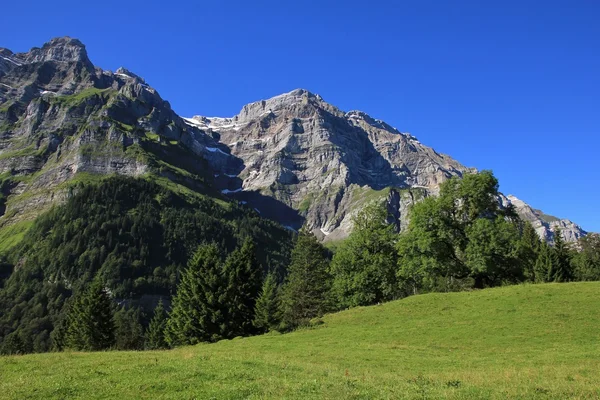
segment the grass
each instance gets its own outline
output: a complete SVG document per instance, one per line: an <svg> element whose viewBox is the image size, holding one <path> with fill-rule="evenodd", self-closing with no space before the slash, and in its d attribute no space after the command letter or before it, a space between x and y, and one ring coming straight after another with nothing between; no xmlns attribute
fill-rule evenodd
<svg viewBox="0 0 600 400"><path fill-rule="evenodd" d="M63 353L5 357L0 359L0 397L19 399L99 398L186 399L251 399L274 398L323 399L508 399L588 399L600 397L600 314L600 283L573 283L565 284L526 285L471 292L421 295L377 306L358 308L324 317L321 325L284 335L272 334L158 352Z"/></svg>
<svg viewBox="0 0 600 400"><path fill-rule="evenodd" d="M93 96L98 95L106 99L107 99L115 93L115 90L110 88L104 89L100 89L91 87L83 90L77 93L71 95L55 96L48 98L53 103L57 103L63 105L69 106L73 106L81 103Z"/></svg>
<svg viewBox="0 0 600 400"><path fill-rule="evenodd" d="M23 238L25 234L30 227L34 222L30 220L23 220L10 225L5 226L0 229L0 254L4 253L9 250L20 242Z"/></svg>

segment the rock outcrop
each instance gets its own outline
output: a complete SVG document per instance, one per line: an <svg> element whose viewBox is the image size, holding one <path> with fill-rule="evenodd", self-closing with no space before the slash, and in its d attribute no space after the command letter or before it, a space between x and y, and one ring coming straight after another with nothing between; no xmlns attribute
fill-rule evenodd
<svg viewBox="0 0 600 400"><path fill-rule="evenodd" d="M26 53L14 53L6 49L0 49L0 176L6 203L1 209L0 226L19 219L34 217L54 202L64 200L68 182L78 174L120 174L140 176L151 172L184 181L189 185L205 188L212 185L214 171L226 168L236 168L241 163L230 155L227 147L221 145L211 136L183 121L160 95L140 77L123 68L114 73L95 67L89 59L83 44L74 38L58 38Z"/></svg>
<svg viewBox="0 0 600 400"><path fill-rule="evenodd" d="M229 171L222 179L225 193L251 205L267 215L297 229L303 223L325 241L338 240L347 236L352 228L352 218L367 202L377 199L386 199L397 229L402 229L408 224L408 210L414 202L438 192L439 184L453 176L461 176L475 171L421 143L414 137L360 111L344 112L324 101L322 97L303 89L298 89L291 92L244 106L238 115L230 118L215 118L200 116L186 119L187 123L219 137L243 163L238 171ZM568 221L546 223L537 216L533 217L527 211L532 208L515 205L519 213L534 224L541 237L551 242L553 226L561 225L567 240L575 240L586 232ZM289 207L285 214L263 203L264 198L273 198ZM289 213L290 208L298 213Z"/></svg>
<svg viewBox="0 0 600 400"><path fill-rule="evenodd" d="M143 78L122 67L113 73L94 66L83 44L75 39L64 37L55 39L26 53L14 53L8 49L0 49L0 227L23 218L33 218L53 203L63 201L69 194L70 183L77 176L111 174L161 177L216 196L230 197L295 230L305 225L324 241L333 241L345 238L352 229L352 217L368 203L378 199L385 200L396 229L401 230L407 226L409 207L424 197L437 194L440 182L475 171L421 143L414 137L360 111L343 112L317 95L301 89L244 106L238 115L230 118L204 117L180 118ZM553 219L511 196L501 199L506 204L512 202L521 216L533 223L541 237L552 242L553 228L560 225L567 240L574 241L586 233L569 220Z"/></svg>

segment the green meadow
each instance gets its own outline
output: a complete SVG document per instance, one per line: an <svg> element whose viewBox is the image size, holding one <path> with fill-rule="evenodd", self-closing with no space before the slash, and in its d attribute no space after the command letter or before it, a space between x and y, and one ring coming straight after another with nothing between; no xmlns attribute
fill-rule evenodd
<svg viewBox="0 0 600 400"><path fill-rule="evenodd" d="M557 284L523 285L468 292L419 295L380 305L357 308L325 316L310 327L287 334L271 334L163 351L78 353L70 352L1 357L0 362L0 397L14 399L266 399L274 398L303 399L591 399L600 398L600 283L564 283Z"/></svg>

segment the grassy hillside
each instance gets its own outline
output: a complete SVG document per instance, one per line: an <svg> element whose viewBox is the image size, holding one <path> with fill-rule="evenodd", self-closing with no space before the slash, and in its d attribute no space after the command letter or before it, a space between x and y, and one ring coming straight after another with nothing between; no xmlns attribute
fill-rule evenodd
<svg viewBox="0 0 600 400"><path fill-rule="evenodd" d="M231 399L260 398L333 398L346 399L505 398L599 398L600 391L600 283L573 283L515 286L474 292L421 295L378 306L359 308L326 316L320 326L284 335L268 335L158 352L63 353L5 357L0 359L0 397L20 399L25 398L203 398Z"/></svg>

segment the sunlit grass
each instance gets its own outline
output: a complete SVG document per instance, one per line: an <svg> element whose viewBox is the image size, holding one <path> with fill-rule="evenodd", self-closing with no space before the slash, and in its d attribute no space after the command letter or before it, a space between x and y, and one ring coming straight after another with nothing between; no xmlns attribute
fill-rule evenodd
<svg viewBox="0 0 600 400"><path fill-rule="evenodd" d="M284 335L272 334L159 352L60 353L5 357L0 359L0 397L19 399L82 398L141 398L256 399L260 398L337 399L422 399L429 398L474 399L538 398L543 399L600 398L600 283L573 283L569 284L524 285L473 292L423 295L372 307L358 308L324 317L322 325Z"/></svg>

